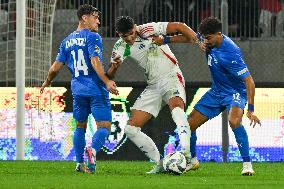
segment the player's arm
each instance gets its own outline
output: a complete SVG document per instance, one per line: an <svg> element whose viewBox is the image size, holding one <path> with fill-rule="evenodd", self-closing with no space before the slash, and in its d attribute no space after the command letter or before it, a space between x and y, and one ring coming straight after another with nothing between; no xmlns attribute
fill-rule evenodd
<svg viewBox="0 0 284 189"><path fill-rule="evenodd" d="M254 124L253 125L254 128L256 124L257 123L261 125L260 121L258 117L254 115L254 102L255 90L255 86L253 78L252 79L251 75L250 75L244 78L243 79L244 83L245 82L247 93L248 105L248 109L247 116L251 121L250 125Z"/></svg>
<svg viewBox="0 0 284 189"><path fill-rule="evenodd" d="M247 93L248 103L248 107L247 116L250 120L253 125L253 128L256 124L256 123L260 124L260 121L256 115L254 115L254 104L255 86L254 82L246 65L240 53L232 52L224 52L218 55L221 60L220 63L223 67L225 69L236 78L243 80L245 82Z"/></svg>
<svg viewBox="0 0 284 189"><path fill-rule="evenodd" d="M105 72L98 56L95 56L91 58L91 63L93 68L96 72L99 77L105 84L109 92L111 92L113 94L118 95L119 93L117 89L117 87L114 81L110 80L105 73Z"/></svg>
<svg viewBox="0 0 284 189"><path fill-rule="evenodd" d="M67 59L66 60L66 55L64 46L64 40L63 40L60 45L59 50L58 48L58 53L56 57L56 59L50 68L47 75L46 79L42 85L40 89L40 93L43 93L45 87L49 86L51 83L51 82L56 76L59 72L60 70L63 66Z"/></svg>
<svg viewBox="0 0 284 189"><path fill-rule="evenodd" d="M184 23L178 22L169 22L166 29L166 33L169 34L178 33L182 35L180 36L174 36L170 37L171 42L181 42L186 43L184 42L192 43L196 43L198 42L197 35L193 30Z"/></svg>
<svg viewBox="0 0 284 189"><path fill-rule="evenodd" d="M113 79L115 76L115 74L119 67L122 62L121 58L119 55L115 57L111 60L111 63L108 70L107 69L106 75L111 79Z"/></svg>
<svg viewBox="0 0 284 189"><path fill-rule="evenodd" d="M152 41L158 45L161 45L171 43L193 43L198 44L200 49L205 52L205 47L203 43L202 42L198 40L197 34L189 27L185 24L180 22L170 22L166 24L167 23L160 22L162 23L157 23L155 24L159 26L154 28L158 28L155 34L157 35L153 37ZM180 33L177 35L169 36L169 34L173 34L175 33Z"/></svg>
<svg viewBox="0 0 284 189"><path fill-rule="evenodd" d="M121 44L122 44L120 40L118 40L115 44L112 51L111 56L110 64L109 68L106 73L107 76L112 79L113 78L115 77L116 72L121 64L124 60L125 57L123 56L125 49Z"/></svg>
<svg viewBox="0 0 284 189"><path fill-rule="evenodd" d="M92 68L94 69L98 76L104 83L106 86L108 91L113 94L118 95L119 93L117 89L117 87L114 81L110 80L105 73L100 58L102 55L102 40L100 36L96 33L89 33L87 41L89 56L89 57L91 61Z"/></svg>
<svg viewBox="0 0 284 189"><path fill-rule="evenodd" d="M160 36L153 36L152 39L153 42L158 45L162 45L168 43L192 43L192 40L188 40L188 38L186 38L186 37L182 35L168 36L164 36L158 35ZM167 42L166 43L165 38L168 38L169 41Z"/></svg>
<svg viewBox="0 0 284 189"><path fill-rule="evenodd" d="M252 75L248 76L243 79L245 83L247 92L248 104L252 105L253 106L254 106L254 102L255 90L255 84L253 78L250 76Z"/></svg>
<svg viewBox="0 0 284 189"><path fill-rule="evenodd" d="M63 62L55 61L50 68L47 75L46 79L42 85L40 91L42 93L45 87L49 86L54 78L56 77L60 70L63 66L64 64Z"/></svg>

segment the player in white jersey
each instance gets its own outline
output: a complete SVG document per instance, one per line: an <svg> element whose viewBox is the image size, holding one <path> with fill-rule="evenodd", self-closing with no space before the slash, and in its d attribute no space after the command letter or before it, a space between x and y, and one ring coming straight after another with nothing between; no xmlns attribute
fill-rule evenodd
<svg viewBox="0 0 284 189"><path fill-rule="evenodd" d="M135 26L133 19L127 16L122 16L117 19L116 24L116 29L120 38L115 44L112 51L111 66L115 69L128 57L134 58L145 71L148 85L135 102L132 108L130 118L125 128L125 132L130 140L136 145L151 159L157 163L153 169L149 173L158 173L163 171L160 158L160 154L153 140L141 131L141 127L154 116L155 118L163 106L168 104L171 111L172 117L177 126L183 153L189 162L190 160L190 129L187 121L187 117L184 110L186 101L185 86L185 82L177 60L167 44L171 42L182 42L190 40L192 42L197 41L195 32L184 23L174 22L165 22L151 23ZM171 37L166 35L179 32L181 36ZM115 70L109 73L110 78L114 76ZM116 61L119 56L121 61ZM161 40L164 44L160 46Z"/></svg>

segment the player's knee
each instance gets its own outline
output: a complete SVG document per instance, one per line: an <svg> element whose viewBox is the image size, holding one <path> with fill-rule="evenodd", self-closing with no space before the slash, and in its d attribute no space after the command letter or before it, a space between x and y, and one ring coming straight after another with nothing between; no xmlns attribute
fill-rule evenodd
<svg viewBox="0 0 284 189"><path fill-rule="evenodd" d="M199 126L191 115L193 114L191 114L189 115L187 120L190 127L191 132L197 131L196 130Z"/></svg>
<svg viewBox="0 0 284 189"><path fill-rule="evenodd" d="M235 128L239 127L241 123L241 119L239 118L231 118L229 121L230 126L231 128Z"/></svg>
<svg viewBox="0 0 284 189"><path fill-rule="evenodd" d="M84 123L80 122L77 121L76 124L76 128L82 128L86 129L87 127L87 122L82 122Z"/></svg>
<svg viewBox="0 0 284 189"><path fill-rule="evenodd" d="M192 132L196 131L196 129L202 125L202 124L208 120L208 118L204 117L201 116L197 111L193 110L189 115L187 119L188 122L191 130Z"/></svg>
<svg viewBox="0 0 284 189"><path fill-rule="evenodd" d="M170 99L169 104L168 104L171 110L173 110L173 109L178 107L184 110L184 102L182 98L180 97L174 97Z"/></svg>
<svg viewBox="0 0 284 189"><path fill-rule="evenodd" d="M140 127L140 129L143 125L139 120L135 119L134 120L131 116L127 123L129 125L135 125L136 127Z"/></svg>
<svg viewBox="0 0 284 189"><path fill-rule="evenodd" d="M126 125L125 128L125 133L127 136L127 137L131 138L135 137L138 132L140 132L141 128L129 125Z"/></svg>
<svg viewBox="0 0 284 189"><path fill-rule="evenodd" d="M97 127L104 127L108 129L112 128L111 127L111 122L109 121L98 121L100 122L96 122Z"/></svg>

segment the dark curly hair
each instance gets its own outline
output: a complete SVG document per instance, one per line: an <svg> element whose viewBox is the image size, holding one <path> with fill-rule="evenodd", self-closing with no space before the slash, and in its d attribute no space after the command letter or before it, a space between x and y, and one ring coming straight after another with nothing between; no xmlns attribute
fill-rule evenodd
<svg viewBox="0 0 284 189"><path fill-rule="evenodd" d="M90 15L95 12L98 12L100 15L100 11L96 8L91 5L87 4L86 4L79 6L79 7L77 11L77 15L79 20L81 20L83 15Z"/></svg>
<svg viewBox="0 0 284 189"><path fill-rule="evenodd" d="M205 36L206 35L214 34L214 33L218 32L222 32L222 25L221 21L217 18L213 17L208 17L203 20L202 21L199 26L199 29L198 29L201 34Z"/></svg>
<svg viewBox="0 0 284 189"><path fill-rule="evenodd" d="M116 31L124 34L130 31L134 26L134 21L131 17L127 16L121 16L117 18L116 21L115 25L116 27Z"/></svg>

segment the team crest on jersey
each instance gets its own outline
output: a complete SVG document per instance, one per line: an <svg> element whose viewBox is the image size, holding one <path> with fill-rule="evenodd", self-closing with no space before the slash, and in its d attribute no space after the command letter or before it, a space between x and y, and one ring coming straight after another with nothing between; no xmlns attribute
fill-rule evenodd
<svg viewBox="0 0 284 189"><path fill-rule="evenodd" d="M94 51L98 53L99 55L101 51L98 45L96 45Z"/></svg>

